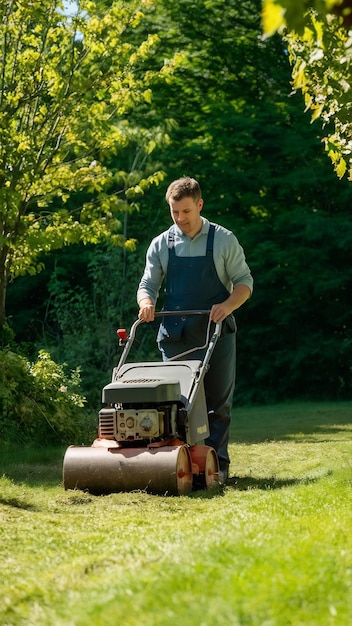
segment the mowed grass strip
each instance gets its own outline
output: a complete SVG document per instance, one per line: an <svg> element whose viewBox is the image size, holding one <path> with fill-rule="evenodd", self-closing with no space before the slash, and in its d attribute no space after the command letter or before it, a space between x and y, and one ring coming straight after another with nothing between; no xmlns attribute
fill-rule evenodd
<svg viewBox="0 0 352 626"><path fill-rule="evenodd" d="M352 616L352 403L332 404L302 404L237 409L234 413L231 449L231 477L227 487L176 498L155 496L140 492L113 494L99 498L83 492L64 491L61 482L62 450L44 451L3 448L0 452L0 554L2 575L0 581L0 625L114 625L120 623L129 626L185 625L190 626L287 626L351 626Z"/></svg>

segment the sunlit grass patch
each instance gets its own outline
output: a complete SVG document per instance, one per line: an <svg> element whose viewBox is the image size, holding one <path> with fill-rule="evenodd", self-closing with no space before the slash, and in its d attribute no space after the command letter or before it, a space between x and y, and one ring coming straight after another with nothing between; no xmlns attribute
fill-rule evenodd
<svg viewBox="0 0 352 626"><path fill-rule="evenodd" d="M228 486L205 492L194 492L188 497L160 497L137 491L97 497L85 492L63 490L61 472L63 450L45 455L17 450L15 456L0 457L0 556L2 564L0 622L7 625L114 626L119 623L129 626L247 626L350 626L352 622L352 459L351 403L339 405L300 405L242 409L235 411L231 447L231 476Z"/></svg>

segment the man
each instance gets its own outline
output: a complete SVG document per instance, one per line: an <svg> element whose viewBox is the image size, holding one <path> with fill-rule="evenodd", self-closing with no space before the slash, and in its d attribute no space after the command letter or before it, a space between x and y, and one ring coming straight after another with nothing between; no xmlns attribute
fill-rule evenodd
<svg viewBox="0 0 352 626"><path fill-rule="evenodd" d="M166 278L164 305L164 310L210 310L210 317L213 322L222 324L222 332L212 355L209 369L204 378L204 384L209 420L210 435L205 442L217 451L220 470L220 482L227 482L230 461L228 451L229 434L235 379L236 355L236 323L233 314L252 294L253 280L241 246L232 232L202 217L203 200L199 183L191 177L183 177L171 183L166 191L166 197L174 224L167 230L152 240L147 252L145 271L138 287L137 298L139 306L139 318L147 322L153 321L156 303L162 283ZM193 347L203 345L205 340L206 321L202 316L194 315L186 318L165 316L159 328L158 344L165 360ZM196 359L203 358L199 351L189 356Z"/></svg>

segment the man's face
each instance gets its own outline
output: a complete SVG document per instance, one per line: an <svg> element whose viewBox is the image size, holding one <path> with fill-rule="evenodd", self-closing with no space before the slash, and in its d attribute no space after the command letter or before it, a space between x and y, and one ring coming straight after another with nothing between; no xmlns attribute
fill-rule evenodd
<svg viewBox="0 0 352 626"><path fill-rule="evenodd" d="M169 203L171 216L175 224L179 227L181 231L189 237L192 238L202 229L202 221L200 215L203 205L203 199L196 201L191 197L186 197L178 201L174 200L170 198Z"/></svg>

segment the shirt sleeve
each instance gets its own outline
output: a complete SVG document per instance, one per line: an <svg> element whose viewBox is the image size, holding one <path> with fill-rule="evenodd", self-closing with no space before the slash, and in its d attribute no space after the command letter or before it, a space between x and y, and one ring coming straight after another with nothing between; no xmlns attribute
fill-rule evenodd
<svg viewBox="0 0 352 626"><path fill-rule="evenodd" d="M162 248L163 241L162 236L156 237L158 238L153 239L146 253L146 260L144 272L138 287L137 294L137 300L138 304L143 298L150 298L155 305L158 298L161 285L165 275L165 260L163 259Z"/></svg>
<svg viewBox="0 0 352 626"><path fill-rule="evenodd" d="M231 292L233 287L239 284L247 285L252 293L253 289L253 278L245 257L244 251L237 238L231 231L218 227L216 230L216 236L214 240L214 261L220 279Z"/></svg>

